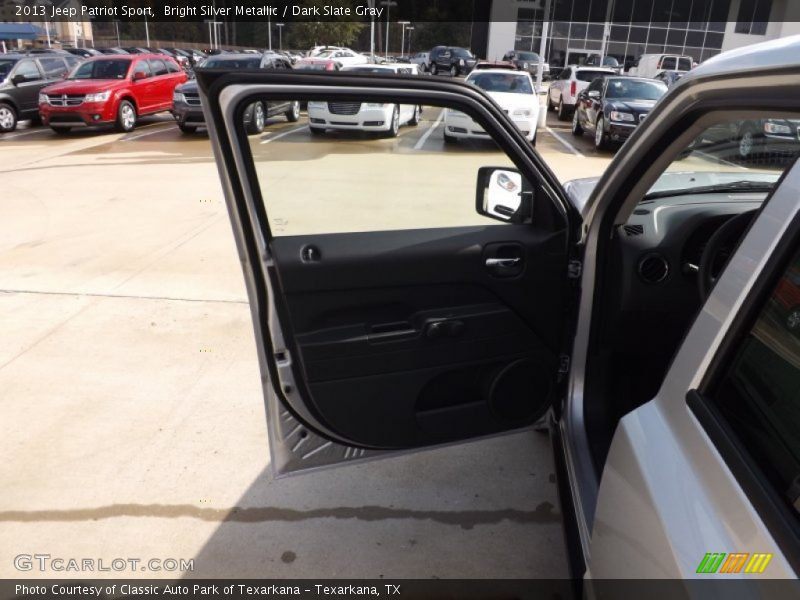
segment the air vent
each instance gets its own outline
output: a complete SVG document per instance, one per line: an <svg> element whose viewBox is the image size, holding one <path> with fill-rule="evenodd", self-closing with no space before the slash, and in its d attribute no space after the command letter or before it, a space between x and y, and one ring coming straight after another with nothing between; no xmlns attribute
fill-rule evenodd
<svg viewBox="0 0 800 600"><path fill-rule="evenodd" d="M624 225L623 229L628 236L636 236L644 234L644 229L643 225Z"/></svg>
<svg viewBox="0 0 800 600"><path fill-rule="evenodd" d="M657 254L649 254L642 258L639 263L638 273L644 282L651 284L655 284L663 282L667 277L669 273L669 265L665 258Z"/></svg>

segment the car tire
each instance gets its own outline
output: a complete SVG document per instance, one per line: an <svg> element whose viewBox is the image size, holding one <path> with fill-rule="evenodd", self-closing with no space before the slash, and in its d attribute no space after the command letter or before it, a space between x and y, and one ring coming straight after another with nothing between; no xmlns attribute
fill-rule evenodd
<svg viewBox="0 0 800 600"><path fill-rule="evenodd" d="M178 126L181 132L187 134L192 134L196 132L197 130L197 126L189 125L181 123L178 123Z"/></svg>
<svg viewBox="0 0 800 600"><path fill-rule="evenodd" d="M563 101L563 97L559 102L557 109L557 116L558 120L562 121L566 121L568 118L567 111L565 107Z"/></svg>
<svg viewBox="0 0 800 600"><path fill-rule="evenodd" d="M577 107L573 113L572 124L571 132L574 136L578 137L582 136L584 132L583 128L580 123L579 118L579 113Z"/></svg>
<svg viewBox="0 0 800 600"><path fill-rule="evenodd" d="M433 75L437 75L438 73L438 68L436 64L437 63L432 63L430 69L430 74Z"/></svg>
<svg viewBox="0 0 800 600"><path fill-rule="evenodd" d="M411 126L416 126L419 124L421 117L421 108L419 105L415 105L414 112L412 117L408 124Z"/></svg>
<svg viewBox="0 0 800 600"><path fill-rule="evenodd" d="M457 143L457 138L453 136L449 135L445 132L443 133L444 143L447 145L453 145Z"/></svg>
<svg viewBox="0 0 800 600"><path fill-rule="evenodd" d="M450 76L454 78L458 76L459 72L458 68L455 64L450 67Z"/></svg>
<svg viewBox="0 0 800 600"><path fill-rule="evenodd" d="M555 110L555 106L552 102L552 99L550 95L550 92L548 90L547 107L548 112L552 112Z"/></svg>
<svg viewBox="0 0 800 600"><path fill-rule="evenodd" d="M287 121L292 122L297 122L300 117L300 105L299 101L293 101L289 109L285 114Z"/></svg>
<svg viewBox="0 0 800 600"><path fill-rule="evenodd" d="M757 155L759 143L756 136L756 130L751 124L746 124L739 133L737 143L737 149L738 157L742 160L748 160Z"/></svg>
<svg viewBox="0 0 800 600"><path fill-rule="evenodd" d="M10 105L6 103L0 103L0 133L5 133L13 131L16 129L18 120L17 114L14 108Z"/></svg>
<svg viewBox="0 0 800 600"><path fill-rule="evenodd" d="M595 124L595 129L594 146L597 151L603 151L608 149L608 142L606 132L606 121L602 113Z"/></svg>
<svg viewBox="0 0 800 600"><path fill-rule="evenodd" d="M116 130L123 133L127 133L132 131L135 129L137 117L135 108L131 102L127 100L124 100L120 102L117 112L117 117L115 126Z"/></svg>
<svg viewBox="0 0 800 600"><path fill-rule="evenodd" d="M55 127L51 126L52 131L58 135L66 135L70 133L71 129L71 127Z"/></svg>
<svg viewBox="0 0 800 600"><path fill-rule="evenodd" d="M393 110L389 128L385 134L385 137L394 138L398 136L399 130L399 106L395 105Z"/></svg>
<svg viewBox="0 0 800 600"><path fill-rule="evenodd" d="M252 104L250 123L247 127L247 134L259 134L263 132L266 126L266 114L263 102L258 101Z"/></svg>
<svg viewBox="0 0 800 600"><path fill-rule="evenodd" d="M325 129L324 128L316 127L309 126L309 130L312 136L320 136L324 134L325 133Z"/></svg>

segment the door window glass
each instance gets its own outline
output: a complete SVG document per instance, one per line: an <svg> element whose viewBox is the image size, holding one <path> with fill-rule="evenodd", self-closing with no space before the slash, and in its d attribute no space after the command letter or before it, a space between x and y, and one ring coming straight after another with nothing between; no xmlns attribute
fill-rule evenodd
<svg viewBox="0 0 800 600"><path fill-rule="evenodd" d="M36 63L32 60L27 59L19 61L15 73L16 76L22 75L27 81L32 81L41 79L41 75Z"/></svg>
<svg viewBox="0 0 800 600"><path fill-rule="evenodd" d="M676 57L664 57L661 61L660 68L666 70L676 70Z"/></svg>
<svg viewBox="0 0 800 600"><path fill-rule="evenodd" d="M800 500L800 253L798 253L780 278L755 323L741 343L727 373L713 394L713 401L765 475L788 503L798 508Z"/></svg>
<svg viewBox="0 0 800 600"><path fill-rule="evenodd" d="M149 61L152 72L154 76L164 75L168 73L167 68L163 60L158 59L154 59Z"/></svg>
<svg viewBox="0 0 800 600"><path fill-rule="evenodd" d="M169 73L176 73L180 72L180 68L175 62L171 61L165 61L166 66Z"/></svg>
<svg viewBox="0 0 800 600"><path fill-rule="evenodd" d="M146 77L150 77L150 68L147 61L142 60L137 63L134 69L134 77L136 72L140 72L144 73Z"/></svg>
<svg viewBox="0 0 800 600"><path fill-rule="evenodd" d="M59 58L40 58L39 62L45 73L45 78L59 78L64 76L67 72L67 66L63 59Z"/></svg>

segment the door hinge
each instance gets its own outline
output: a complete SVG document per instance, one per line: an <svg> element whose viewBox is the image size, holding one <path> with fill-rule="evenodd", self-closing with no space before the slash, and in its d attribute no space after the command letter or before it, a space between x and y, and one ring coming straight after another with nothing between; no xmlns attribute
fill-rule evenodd
<svg viewBox="0 0 800 600"><path fill-rule="evenodd" d="M581 277L582 271L582 263L578 260L570 260L568 264L568 277L571 279L577 279Z"/></svg>

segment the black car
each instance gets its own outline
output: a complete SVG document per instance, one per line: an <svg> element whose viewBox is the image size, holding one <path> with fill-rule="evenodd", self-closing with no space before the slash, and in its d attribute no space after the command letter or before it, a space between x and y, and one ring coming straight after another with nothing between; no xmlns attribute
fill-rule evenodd
<svg viewBox="0 0 800 600"><path fill-rule="evenodd" d="M667 86L662 82L652 79L622 76L595 78L590 85L578 95L572 123L572 134L579 137L587 130L594 130L595 134L594 144L597 150L607 149L611 143L620 143L625 141L650 111L656 102L667 90Z"/></svg>
<svg viewBox="0 0 800 600"><path fill-rule="evenodd" d="M430 53L430 72L433 76L439 73L447 72L454 77L468 74L473 68L478 61L471 52L465 48L448 46L436 46Z"/></svg>
<svg viewBox="0 0 800 600"><path fill-rule="evenodd" d="M195 133L198 127L206 125L196 80L191 80L175 88L173 96L173 115L181 131L185 133ZM203 69L223 69L227 70L250 69L272 69L287 70L292 68L289 60L278 55L266 53L262 55L249 53L237 54L211 55L197 67ZM247 106L244 112L244 123L246 131L250 134L257 134L263 132L267 118L284 114L289 122L298 121L300 114L300 102L288 101L279 101L255 102Z"/></svg>
<svg viewBox="0 0 800 600"><path fill-rule="evenodd" d="M19 120L30 119L38 119L39 93L41 89L62 79L80 59L69 54L43 53L34 54L0 54L0 132L9 132L15 129Z"/></svg>
<svg viewBox="0 0 800 600"><path fill-rule="evenodd" d="M100 51L92 48L67 48L66 51L70 54L79 57L84 58L88 58L93 56L97 56L103 54Z"/></svg>
<svg viewBox="0 0 800 600"><path fill-rule="evenodd" d="M512 63L517 69L527 71L535 78L538 74L539 64L541 60L540 55L535 52L529 51L524 51L514 50L508 52L504 55L502 60ZM550 67L547 62L543 61L543 79L547 80L550 76Z"/></svg>

